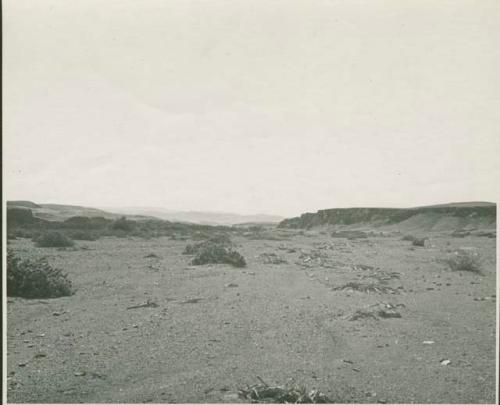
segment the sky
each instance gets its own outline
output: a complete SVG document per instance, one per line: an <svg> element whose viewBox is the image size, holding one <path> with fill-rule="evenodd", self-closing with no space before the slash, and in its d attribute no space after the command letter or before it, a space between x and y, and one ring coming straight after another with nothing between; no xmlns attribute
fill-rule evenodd
<svg viewBox="0 0 500 405"><path fill-rule="evenodd" d="M291 216L326 208L364 206L404 207L455 201L500 201L500 116L500 1L371 1L107 0L7 0L3 2L3 126L4 198L92 206L151 206L177 210L220 211L248 214L263 213Z"/></svg>

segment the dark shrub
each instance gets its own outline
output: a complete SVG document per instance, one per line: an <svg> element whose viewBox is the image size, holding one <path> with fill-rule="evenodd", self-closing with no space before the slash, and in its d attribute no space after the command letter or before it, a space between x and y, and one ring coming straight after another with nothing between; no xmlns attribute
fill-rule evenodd
<svg viewBox="0 0 500 405"><path fill-rule="evenodd" d="M53 298L72 295L74 292L71 282L61 270L51 267L43 258L36 261L22 260L9 253L7 259L7 296L17 296L27 298Z"/></svg>
<svg viewBox="0 0 500 405"><path fill-rule="evenodd" d="M236 251L226 247L212 244L207 246L203 248L197 252L195 257L192 261L192 265L215 264L229 264L235 267L246 267L246 262L242 255Z"/></svg>
<svg viewBox="0 0 500 405"><path fill-rule="evenodd" d="M97 240L99 237L98 233L83 230L81 231L75 231L70 233L71 238L75 240L88 241L93 241Z"/></svg>
<svg viewBox="0 0 500 405"><path fill-rule="evenodd" d="M131 231L134 227L134 221L128 220L124 217L122 217L118 219L112 224L112 229L117 230L127 231Z"/></svg>
<svg viewBox="0 0 500 405"><path fill-rule="evenodd" d="M413 242L412 240L412 245L421 247L425 246L425 244L426 238L414 238Z"/></svg>
<svg viewBox="0 0 500 405"><path fill-rule="evenodd" d="M74 242L66 236L60 232L56 231L49 231L42 234L35 239L36 245L39 247L70 247L74 245Z"/></svg>
<svg viewBox="0 0 500 405"><path fill-rule="evenodd" d="M218 234L211 237L204 241L193 244L188 244L182 254L189 255L194 255L199 253L205 250L215 246L221 247L225 247L230 248L233 244L230 238L227 234Z"/></svg>

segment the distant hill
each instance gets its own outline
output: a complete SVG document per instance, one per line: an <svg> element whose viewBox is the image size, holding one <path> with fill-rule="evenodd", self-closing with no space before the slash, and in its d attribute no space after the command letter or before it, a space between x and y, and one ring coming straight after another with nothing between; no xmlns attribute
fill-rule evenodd
<svg viewBox="0 0 500 405"><path fill-rule="evenodd" d="M205 225L232 225L245 223L260 224L276 224L284 219L283 217L262 214L256 215L243 215L230 213L212 212L182 211L174 211L161 208L147 207L118 207L96 208L72 205L54 204L38 204L28 201L7 201L7 208L17 208L30 209L34 217L52 221L61 221L74 216L97 217L103 217L107 219L114 219L124 216L132 220L148 219L152 218L166 220L173 222L181 222Z"/></svg>
<svg viewBox="0 0 500 405"><path fill-rule="evenodd" d="M28 201L7 201L7 209L16 208L28 209L31 210L34 217L50 221L62 221L68 218L76 216L93 217L103 217L107 219L115 219L121 217L122 214L112 213L99 209L87 207L71 205L53 204L38 204ZM140 216L130 216L129 219L145 219L148 217Z"/></svg>
<svg viewBox="0 0 500 405"><path fill-rule="evenodd" d="M18 208L40 208L42 207L30 201L25 201L19 200L17 201L8 201L7 204L7 208L11 208L15 207Z"/></svg>
<svg viewBox="0 0 500 405"><path fill-rule="evenodd" d="M326 225L345 226L387 226L401 230L445 230L491 228L496 227L496 204L487 202L463 202L411 208L342 208L321 210L314 213L306 213L294 218L286 219L278 225L283 228L309 228Z"/></svg>
<svg viewBox="0 0 500 405"><path fill-rule="evenodd" d="M176 211L153 207L111 207L106 209L113 212L125 215L146 215L174 222L180 222L193 223L207 225L233 225L245 223L272 224L278 223L284 219L283 217L263 214L249 215L236 214L232 213L216 212L184 211Z"/></svg>

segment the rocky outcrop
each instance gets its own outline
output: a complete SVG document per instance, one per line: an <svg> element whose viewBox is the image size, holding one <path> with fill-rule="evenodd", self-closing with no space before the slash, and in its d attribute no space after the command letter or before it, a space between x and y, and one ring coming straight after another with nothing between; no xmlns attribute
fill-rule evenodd
<svg viewBox="0 0 500 405"><path fill-rule="evenodd" d="M279 224L279 227L286 228L296 228L305 229L325 225L346 225L363 224L375 226L390 225L402 223L413 218L433 218L434 220L446 217L457 219L461 227L466 226L468 222L478 222L494 225L496 222L496 204L482 204L480 205L444 205L404 209L390 208L341 208L320 210L315 213L306 213L294 218L286 219Z"/></svg>

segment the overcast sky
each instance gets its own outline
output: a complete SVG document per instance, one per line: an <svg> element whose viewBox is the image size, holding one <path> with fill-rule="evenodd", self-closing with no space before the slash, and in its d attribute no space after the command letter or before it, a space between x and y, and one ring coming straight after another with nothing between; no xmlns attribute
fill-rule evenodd
<svg viewBox="0 0 500 405"><path fill-rule="evenodd" d="M500 200L500 14L499 1L317 1L57 0L3 0L4 149L5 198L95 206L156 206L173 209L292 215L324 208L354 206L414 206L448 201Z"/></svg>

